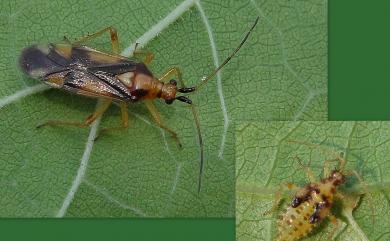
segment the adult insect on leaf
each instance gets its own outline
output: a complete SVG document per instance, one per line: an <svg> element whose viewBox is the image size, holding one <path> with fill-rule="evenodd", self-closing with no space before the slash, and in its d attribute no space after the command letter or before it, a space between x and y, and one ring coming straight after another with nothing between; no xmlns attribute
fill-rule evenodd
<svg viewBox="0 0 390 241"><path fill-rule="evenodd" d="M163 123L157 110L152 101L159 98L163 99L168 104L172 104L175 99L191 105L192 101L187 96L175 96L179 93L194 93L200 86L205 84L222 68L231 60L243 45L259 21L258 17L239 45L225 61L198 85L194 87L186 87L183 81L181 71L174 66L159 78L155 77L147 67L153 59L153 54L149 52L140 52L135 49L133 55L137 56L142 55L146 56L143 62L136 62L119 55L119 41L116 29L112 27L108 27L97 32L83 37L72 43L51 44L43 45L33 45L23 50L19 60L20 67L27 74L55 88L62 89L80 95L102 99L102 104L83 122L52 120L39 125L37 127L65 125L86 128L98 118L103 115L113 101L118 102L120 106L122 115L122 126L103 129L102 133L128 127L128 116L127 107L129 103L144 101L147 107L158 126L168 132L181 148L182 145L176 133ZM100 36L106 32L110 33L113 54L105 53L91 48L84 45L85 42ZM200 126L195 109L192 106L192 112L197 126L200 150L200 159L198 185L198 194L200 191L204 163L203 150L203 144ZM177 88L177 81L169 78L177 76L182 87Z"/></svg>

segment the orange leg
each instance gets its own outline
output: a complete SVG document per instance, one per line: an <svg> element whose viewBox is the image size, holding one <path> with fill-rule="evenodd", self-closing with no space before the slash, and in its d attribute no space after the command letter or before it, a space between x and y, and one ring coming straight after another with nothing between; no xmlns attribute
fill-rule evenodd
<svg viewBox="0 0 390 241"><path fill-rule="evenodd" d="M100 36L106 32L109 32L110 34L111 42L112 46L112 50L114 54L119 54L120 50L119 49L119 41L117 32L115 28L111 26L110 26L95 33L86 35L73 43L73 44L78 45L82 43L90 40Z"/></svg>
<svg viewBox="0 0 390 241"><path fill-rule="evenodd" d="M123 102L120 103L121 113L121 126L117 127L113 127L107 128L102 129L96 137L95 140L96 140L102 136L102 135L106 135L109 132L121 130L128 128L129 124L129 118L127 108L127 104Z"/></svg>
<svg viewBox="0 0 390 241"><path fill-rule="evenodd" d="M292 190L296 191L299 190L299 187L292 183L283 183L279 188L275 195L275 198L272 206L271 209L263 213L263 215L268 215L273 212L277 210L282 199L283 191L287 188L288 190Z"/></svg>
<svg viewBox="0 0 390 241"><path fill-rule="evenodd" d="M51 120L37 126L37 128L45 127L46 126L59 126L63 125L68 126L73 126L81 128L83 128L87 127L99 117L103 115L110 105L112 101L110 100L103 100L100 106L98 106L96 110L90 115L86 118L84 122L63 121L55 120Z"/></svg>
<svg viewBox="0 0 390 241"><path fill-rule="evenodd" d="M176 133L168 127L164 125L161 119L160 115L152 101L148 100L143 101L146 105L153 118L158 126L168 132L177 143L180 148L182 147L182 145Z"/></svg>
<svg viewBox="0 0 390 241"><path fill-rule="evenodd" d="M171 68L159 78L159 81L164 82L168 80L173 76L177 76L179 82L184 88L184 83L182 77L182 75L180 69L179 69L175 67Z"/></svg>
<svg viewBox="0 0 390 241"><path fill-rule="evenodd" d="M145 65L149 65L152 61L154 58L154 54L152 52L148 51L140 50L136 50L138 51L134 51L133 56L134 56L138 58L138 56L145 56L144 60L142 61Z"/></svg>
<svg viewBox="0 0 390 241"><path fill-rule="evenodd" d="M39 128L46 126L57 126L61 125L72 126L83 128L87 127L107 110L110 105L112 101L110 100L102 100L102 104L89 116L88 116L84 122L63 121L55 120L51 120L37 126ZM111 27L108 27L95 33L87 35L72 43L78 45L85 42L100 36L106 32L110 32L111 42L112 46L112 50L114 54L119 54L119 42L117 32L115 28ZM123 126L128 126L128 122L127 111L124 111L125 107L121 106ZM65 36L64 38L65 41L70 42Z"/></svg>
<svg viewBox="0 0 390 241"><path fill-rule="evenodd" d="M135 48L133 52L133 56L137 58L139 58L139 56L145 56L145 58L142 62L147 65L149 65L152 61L154 59L154 55L151 51L143 50L137 50L138 43L136 43Z"/></svg>
<svg viewBox="0 0 390 241"><path fill-rule="evenodd" d="M327 241L333 240L334 236L337 231L339 226L339 222L337 218L334 215L330 214L329 213L329 218L332 224L333 224L333 228L331 232L329 233Z"/></svg>

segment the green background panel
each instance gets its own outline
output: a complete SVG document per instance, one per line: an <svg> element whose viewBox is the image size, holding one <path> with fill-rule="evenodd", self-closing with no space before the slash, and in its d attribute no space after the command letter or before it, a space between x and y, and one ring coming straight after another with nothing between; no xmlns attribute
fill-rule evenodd
<svg viewBox="0 0 390 241"><path fill-rule="evenodd" d="M155 219L4 219L0 220L1 234L1 240L46 240L57 241L92 240L97 241L104 240L127 241L131 240L144 241L160 241L164 240L175 241L196 241L200 240L205 241L214 241L219 240L230 241L234 241L235 224L233 219L227 219L223 220L219 219Z"/></svg>
<svg viewBox="0 0 390 241"><path fill-rule="evenodd" d="M390 63L389 59L390 47L390 33L388 29L390 5L390 1L377 0L373 1L361 1L345 0L341 1L333 0L329 0L329 94L328 98L329 102L329 120L390 120L390 114L389 108L390 98Z"/></svg>
<svg viewBox="0 0 390 241"><path fill-rule="evenodd" d="M390 111L387 111L390 100L389 90L390 90L388 54L390 50L388 29L390 2L381 0L371 1L372 2L347 0L341 1L329 0L329 116L331 120L348 119L390 119ZM193 220L183 219L148 219L92 220L88 219L76 220L57 220L47 219L25 220L3 219L0 223L3 240L54 240L68 240L73 237L73 240L106 240L110 239L123 240L171 240L217 240L226 241L234 240L234 219Z"/></svg>

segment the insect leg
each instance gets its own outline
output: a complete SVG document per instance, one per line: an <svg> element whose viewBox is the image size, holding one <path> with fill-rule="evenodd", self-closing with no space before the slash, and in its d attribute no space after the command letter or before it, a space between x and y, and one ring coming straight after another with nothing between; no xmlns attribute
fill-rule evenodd
<svg viewBox="0 0 390 241"><path fill-rule="evenodd" d="M152 116L158 126L168 132L177 143L180 148L182 147L182 145L176 133L172 130L163 124L160 115L152 101L148 100L145 100L144 102L145 104Z"/></svg>
<svg viewBox="0 0 390 241"><path fill-rule="evenodd" d="M194 104L192 102L191 107L198 135L199 144L200 150L200 170L199 175L198 192L199 194L201 187L201 181L204 165L204 155L203 140L202 136L201 131L198 115ZM182 76L181 72L179 68L174 67L172 68L171 68L164 74L159 79L159 81L164 82L168 80L173 76L176 75L179 83L183 89L185 88L185 84L182 78Z"/></svg>
<svg viewBox="0 0 390 241"><path fill-rule="evenodd" d="M107 134L108 132L122 130L128 128L129 124L129 118L127 110L127 104L123 102L120 103L121 113L121 123L122 125L118 127L114 127L106 128L102 129L96 137L95 140L96 140L102 136L103 135Z"/></svg>
<svg viewBox="0 0 390 241"><path fill-rule="evenodd" d="M293 143L304 145L309 147L310 148L316 148L323 152L324 154L329 155L335 155L335 160L339 162L339 166L338 169L342 171L344 170L346 163L346 161L343 156L338 153L336 153L333 149L326 146L321 145L307 142L303 141L293 140L288 140L288 142Z"/></svg>
<svg viewBox="0 0 390 241"><path fill-rule="evenodd" d="M180 69L179 69L175 67L171 68L159 78L159 81L164 82L170 79L171 77L176 75L180 84L184 87L184 83L182 79L182 75Z"/></svg>
<svg viewBox="0 0 390 241"><path fill-rule="evenodd" d="M71 42L65 35L63 38L63 41L67 43L67 44L71 44Z"/></svg>
<svg viewBox="0 0 390 241"><path fill-rule="evenodd" d="M110 26L106 28L99 31L95 33L89 34L81 38L73 43L73 44L78 45L82 43L90 40L100 36L106 32L110 32L110 36L111 40L112 48L113 53L118 54L119 54L119 41L117 31L114 27Z"/></svg>
<svg viewBox="0 0 390 241"><path fill-rule="evenodd" d="M357 172L358 171L352 170L350 175L354 175L358 179L362 186L362 187L366 193L369 200L369 203L372 214L372 222L374 225L375 221L375 213L374 200L372 196L369 191L369 187L368 187L366 182L363 179Z"/></svg>
<svg viewBox="0 0 390 241"><path fill-rule="evenodd" d="M121 112L121 116L122 126L123 128L127 128L129 125L129 118L127 110L127 104L125 103L120 103Z"/></svg>
<svg viewBox="0 0 390 241"><path fill-rule="evenodd" d="M298 156L294 157L298 160L298 163L306 173L307 176L310 182L316 182L316 179L314 174L308 165L304 165L301 160Z"/></svg>
<svg viewBox="0 0 390 241"><path fill-rule="evenodd" d="M329 216L328 216L330 220L333 225L333 228L332 231L329 233L327 241L328 239L328 241L333 240L335 234L338 229L339 225L339 221L338 220L333 214L329 214Z"/></svg>
<svg viewBox="0 0 390 241"><path fill-rule="evenodd" d="M331 175L332 169L330 165L331 162L336 162L340 161L340 159L338 159L343 157L338 157L338 158L329 160L325 160L324 163L323 170L324 178L329 177Z"/></svg>
<svg viewBox="0 0 390 241"><path fill-rule="evenodd" d="M292 183L282 183L279 188L276 192L274 201L272 206L271 209L264 212L263 215L268 215L277 210L282 199L283 193L286 188L289 190L294 191L298 191L300 188L294 184Z"/></svg>
<svg viewBox="0 0 390 241"><path fill-rule="evenodd" d="M154 59L154 55L151 51L145 50L137 50L138 43L136 43L135 48L133 52L133 56L134 56L138 58L138 56L145 56L145 59L143 61L144 64L149 65L152 61Z"/></svg>
<svg viewBox="0 0 390 241"><path fill-rule="evenodd" d="M144 60L142 61L145 65L149 65L152 61L154 58L154 54L152 52L145 50L136 50L138 51L134 51L133 55L136 57L141 56L145 56Z"/></svg>
<svg viewBox="0 0 390 241"><path fill-rule="evenodd" d="M55 120L51 120L37 126L36 128L39 128L47 126L59 126L63 125L68 126L74 126L78 127L83 128L87 127L105 112L108 108L112 101L110 100L103 100L101 105L89 116L88 116L84 122L64 121Z"/></svg>

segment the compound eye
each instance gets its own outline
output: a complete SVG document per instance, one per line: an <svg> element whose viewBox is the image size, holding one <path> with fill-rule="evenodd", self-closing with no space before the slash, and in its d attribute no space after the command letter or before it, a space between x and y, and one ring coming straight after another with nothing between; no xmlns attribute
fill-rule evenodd
<svg viewBox="0 0 390 241"><path fill-rule="evenodd" d="M175 86L177 86L177 81L173 79L172 79L168 82L171 84Z"/></svg>
<svg viewBox="0 0 390 241"><path fill-rule="evenodd" d="M165 100L165 103L169 105L173 103L174 99L170 99L172 100Z"/></svg>

